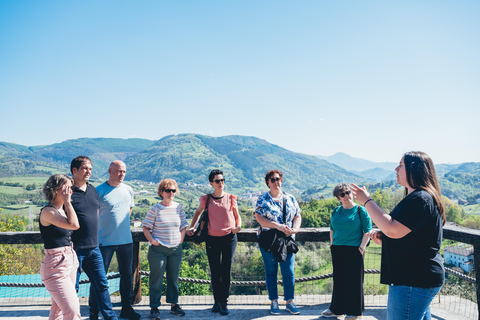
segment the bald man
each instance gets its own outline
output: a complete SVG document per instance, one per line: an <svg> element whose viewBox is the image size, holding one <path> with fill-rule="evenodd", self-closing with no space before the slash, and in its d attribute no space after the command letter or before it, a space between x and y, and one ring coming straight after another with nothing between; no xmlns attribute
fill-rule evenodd
<svg viewBox="0 0 480 320"><path fill-rule="evenodd" d="M114 253L116 253L120 275L120 291L122 308L120 318L124 318L132 320L138 320L141 316L132 309L131 302L132 274L133 252L133 242L130 227L130 216L134 203L133 191L131 187L123 183L126 173L126 166L121 160L115 160L110 164L108 172L109 176L109 180L96 187L100 202L98 221L98 241L104 264L105 272L107 272ZM97 304L95 299L90 299L89 304L92 311L98 310ZM90 297L94 297L91 292Z"/></svg>

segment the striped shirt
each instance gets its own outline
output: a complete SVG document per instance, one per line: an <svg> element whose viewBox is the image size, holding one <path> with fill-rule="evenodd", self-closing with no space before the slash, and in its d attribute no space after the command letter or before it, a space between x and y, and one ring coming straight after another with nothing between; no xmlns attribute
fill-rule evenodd
<svg viewBox="0 0 480 320"><path fill-rule="evenodd" d="M178 246L181 240L181 230L187 227L188 223L186 219L184 210L182 205L176 202L172 202L170 206L165 206L159 203L152 207L147 214L145 219L142 223L143 226L151 230L152 230L152 238L159 241L160 244L166 247L172 248Z"/></svg>

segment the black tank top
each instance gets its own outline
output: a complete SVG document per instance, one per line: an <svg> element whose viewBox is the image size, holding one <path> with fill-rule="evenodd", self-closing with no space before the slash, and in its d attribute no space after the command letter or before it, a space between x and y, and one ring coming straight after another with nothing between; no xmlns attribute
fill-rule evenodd
<svg viewBox="0 0 480 320"><path fill-rule="evenodd" d="M48 226L43 226L40 222L39 218L39 225L41 234L44 244L45 249L50 249L68 246L71 246L71 237L73 230L64 229L59 227L52 224ZM47 205L46 207L52 207L58 212L56 208L51 205Z"/></svg>

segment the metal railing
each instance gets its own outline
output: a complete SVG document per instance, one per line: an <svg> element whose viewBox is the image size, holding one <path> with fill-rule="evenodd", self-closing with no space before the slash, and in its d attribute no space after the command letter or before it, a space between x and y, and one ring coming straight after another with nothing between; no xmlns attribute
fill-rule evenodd
<svg viewBox="0 0 480 320"><path fill-rule="evenodd" d="M453 224L449 224L443 228L443 235L444 239L452 240L472 245L474 248L474 262L475 278L480 280L480 230L467 229ZM141 229L133 229L132 233L134 244L134 289L133 291L135 303L141 301L141 281L140 258L140 243L147 241ZM0 244L37 244L42 243L40 232L0 232ZM329 241L329 228L302 228L296 236L296 240L302 242L320 242ZM256 229L244 229L238 233L238 242L257 242ZM480 315L480 286L478 281L475 281L477 304L477 310ZM186 236L185 241L191 241L190 237ZM448 273L455 273L449 270Z"/></svg>

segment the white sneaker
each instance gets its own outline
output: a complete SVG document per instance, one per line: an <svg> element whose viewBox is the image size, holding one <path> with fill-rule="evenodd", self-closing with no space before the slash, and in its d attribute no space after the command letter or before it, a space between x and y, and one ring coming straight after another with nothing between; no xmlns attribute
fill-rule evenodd
<svg viewBox="0 0 480 320"><path fill-rule="evenodd" d="M324 317L334 317L336 318L340 316L341 315L337 315L333 313L330 309L327 309L325 310L320 314Z"/></svg>

